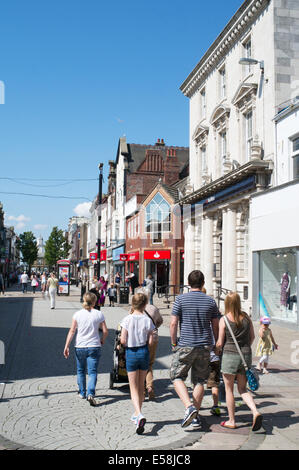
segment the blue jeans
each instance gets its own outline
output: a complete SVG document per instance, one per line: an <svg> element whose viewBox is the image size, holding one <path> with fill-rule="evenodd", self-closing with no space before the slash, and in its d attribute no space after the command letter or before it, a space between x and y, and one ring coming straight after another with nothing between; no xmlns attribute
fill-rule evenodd
<svg viewBox="0 0 299 470"><path fill-rule="evenodd" d="M79 389L79 392L82 396L86 397L86 368L88 373L87 396L95 396L95 391L97 380L97 370L101 353L101 347L95 347L91 348L85 347L87 348L75 348L75 351L77 363L77 381Z"/></svg>

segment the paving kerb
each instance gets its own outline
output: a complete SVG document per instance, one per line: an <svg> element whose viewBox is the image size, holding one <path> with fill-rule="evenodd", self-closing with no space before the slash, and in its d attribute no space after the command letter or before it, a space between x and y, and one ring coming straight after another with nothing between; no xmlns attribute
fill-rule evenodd
<svg viewBox="0 0 299 470"><path fill-rule="evenodd" d="M168 436L166 438L161 436L159 440L164 445L160 446L156 445L152 448L157 450L178 449L184 448L190 450L220 448L225 444L227 449L233 448L236 449L252 449L270 446L273 439L277 439L277 435L271 437L272 428L271 421L271 416L266 415L265 426L266 430L259 433L250 433L247 425L247 434L237 436L234 431L224 430L226 434L222 434L222 442L221 439L221 432L214 433L215 426L211 422L213 418L209 416L209 410L204 408L209 408L211 403L211 397L206 397L204 401L202 415L205 421L205 425L204 432L201 433L193 431L185 433L177 439L173 439ZM268 381L269 389L269 395L274 395L272 383L276 387L281 387L287 383L288 385L293 382L287 380L271 374L273 376L263 377L263 380ZM16 443L4 436L2 440L0 438L0 448L11 449L30 449L33 447L27 445L22 440L20 444ZM164 324L159 331L162 338L169 338L169 334L168 329L170 309L161 309L164 319ZM178 418L175 428L175 435L180 428L179 423L182 416L182 406L178 399L174 398L175 404L174 406L176 415ZM288 397L289 388L287 386L287 390L283 390L282 399L276 399L276 412L282 411L286 409L281 402ZM78 301L78 289L75 295L69 297L66 302L75 310L80 304ZM127 313L127 305L125 308L121 307L111 308L110 312L118 310L120 318ZM239 422L249 423L250 419L250 414L247 410L244 417L240 415ZM158 384L161 377L165 385L166 376L162 377L159 369L154 373ZM107 307L105 315L108 323L109 307ZM288 331L285 335L289 340L290 336ZM74 393L75 387L68 385ZM125 427L128 428L127 419L125 419ZM153 404L145 403L145 407ZM70 310L69 318L72 314L72 310ZM279 344L279 337L275 339ZM100 396L103 389L99 389ZM39 302L38 296L35 303ZM75 381L74 376L70 380ZM237 416L240 414L237 408ZM133 436L133 440L136 440L136 436ZM286 442L290 442L286 436ZM159 402L155 405L161 405ZM148 449L152 447L144 447ZM290 364L283 364L288 366ZM169 386L167 390L169 393Z"/></svg>

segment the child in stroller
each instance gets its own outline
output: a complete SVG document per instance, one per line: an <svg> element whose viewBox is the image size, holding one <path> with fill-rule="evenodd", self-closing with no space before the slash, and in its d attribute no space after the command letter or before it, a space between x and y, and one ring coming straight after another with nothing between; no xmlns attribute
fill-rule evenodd
<svg viewBox="0 0 299 470"><path fill-rule="evenodd" d="M113 390L114 383L128 383L128 379L126 367L125 352L125 348L121 344L120 340L121 334L121 328L119 324L115 332L115 337L113 353L113 369L110 373L110 383L109 388Z"/></svg>

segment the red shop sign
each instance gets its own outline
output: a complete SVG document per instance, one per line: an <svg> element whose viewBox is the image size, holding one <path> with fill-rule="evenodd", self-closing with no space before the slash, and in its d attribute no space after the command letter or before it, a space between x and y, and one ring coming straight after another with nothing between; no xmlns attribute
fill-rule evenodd
<svg viewBox="0 0 299 470"><path fill-rule="evenodd" d="M130 253L126 256L128 256L127 260L128 258L128 261L138 261L139 259L139 252L133 252L135 253Z"/></svg>
<svg viewBox="0 0 299 470"><path fill-rule="evenodd" d="M93 261L97 260L97 253L90 253L90 260Z"/></svg>
<svg viewBox="0 0 299 470"><path fill-rule="evenodd" d="M128 255L126 254L120 254L120 261L127 261L128 257Z"/></svg>
<svg viewBox="0 0 299 470"><path fill-rule="evenodd" d="M169 250L146 250L148 251L144 251L144 259L147 260L158 260L156 261L163 260L167 260L171 259L171 251Z"/></svg>
<svg viewBox="0 0 299 470"><path fill-rule="evenodd" d="M100 260L102 261L106 261L107 255L107 250L102 250L100 256Z"/></svg>

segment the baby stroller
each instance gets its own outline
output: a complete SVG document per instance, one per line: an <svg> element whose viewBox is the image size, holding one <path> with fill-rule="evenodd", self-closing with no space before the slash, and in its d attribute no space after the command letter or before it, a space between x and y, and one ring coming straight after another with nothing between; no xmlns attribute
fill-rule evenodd
<svg viewBox="0 0 299 470"><path fill-rule="evenodd" d="M126 367L125 352L125 348L121 344L120 339L121 333L121 329L120 324L115 332L115 337L113 353L113 369L110 373L110 379L109 388L113 390L114 383L128 383L128 379Z"/></svg>

